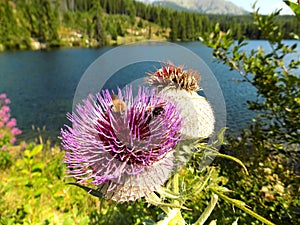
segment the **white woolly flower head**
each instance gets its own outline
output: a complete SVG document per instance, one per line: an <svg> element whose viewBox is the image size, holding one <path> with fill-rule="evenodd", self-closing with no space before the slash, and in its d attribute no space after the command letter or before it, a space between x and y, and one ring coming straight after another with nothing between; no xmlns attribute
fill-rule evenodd
<svg viewBox="0 0 300 225"><path fill-rule="evenodd" d="M215 121L213 110L210 105L208 101L203 97L199 95L195 92L189 92L185 90L182 90L174 88L165 88L161 91L166 99L167 98L177 104L177 108L180 110L180 114L182 121L181 135L186 138L208 138L213 134Z"/></svg>

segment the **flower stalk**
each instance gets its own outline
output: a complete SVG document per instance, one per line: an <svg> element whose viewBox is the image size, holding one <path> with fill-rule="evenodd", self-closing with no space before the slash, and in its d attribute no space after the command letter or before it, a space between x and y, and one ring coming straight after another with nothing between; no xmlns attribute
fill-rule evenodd
<svg viewBox="0 0 300 225"><path fill-rule="evenodd" d="M209 204L205 210L194 224L195 225L203 225L207 220L211 214L216 205L216 204L218 200L218 195L214 194L213 194L211 198L210 204Z"/></svg>
<svg viewBox="0 0 300 225"><path fill-rule="evenodd" d="M216 194L221 198L227 202L231 203L232 204L245 212L253 217L257 219L265 224L270 225L275 225L275 224L263 217L249 209L244 202L234 199L231 198L225 195L214 188L210 188L211 191Z"/></svg>

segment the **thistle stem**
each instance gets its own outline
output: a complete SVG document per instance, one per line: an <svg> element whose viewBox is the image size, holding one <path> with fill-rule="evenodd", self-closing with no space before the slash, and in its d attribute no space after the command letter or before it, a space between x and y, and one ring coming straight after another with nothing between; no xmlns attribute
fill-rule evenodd
<svg viewBox="0 0 300 225"><path fill-rule="evenodd" d="M230 203L239 208L253 217L257 219L265 224L270 225L275 225L275 224L265 218L254 212L245 206L245 204L241 204L240 201L234 200L236 199L231 199L231 198L216 190L212 188L211 190L221 198L226 201Z"/></svg>
<svg viewBox="0 0 300 225"><path fill-rule="evenodd" d="M218 195L214 194L213 195L211 199L210 203L204 211L199 218L194 224L195 225L203 225L211 214L216 205L216 204L218 200Z"/></svg>
<svg viewBox="0 0 300 225"><path fill-rule="evenodd" d="M176 172L173 178L173 190L174 194L179 194L179 174L177 173ZM174 205L178 205L179 206L180 204L178 200L174 200Z"/></svg>

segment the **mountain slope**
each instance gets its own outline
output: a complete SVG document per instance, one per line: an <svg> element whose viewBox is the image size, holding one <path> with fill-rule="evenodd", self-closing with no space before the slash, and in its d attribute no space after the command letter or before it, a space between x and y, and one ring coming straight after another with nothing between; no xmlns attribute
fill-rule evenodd
<svg viewBox="0 0 300 225"><path fill-rule="evenodd" d="M177 10L181 10L192 11L200 13L211 14L229 14L238 15L247 14L248 12L242 8L237 6L234 4L230 2L223 0L158 0L153 2L153 4L162 6L163 7L168 7Z"/></svg>

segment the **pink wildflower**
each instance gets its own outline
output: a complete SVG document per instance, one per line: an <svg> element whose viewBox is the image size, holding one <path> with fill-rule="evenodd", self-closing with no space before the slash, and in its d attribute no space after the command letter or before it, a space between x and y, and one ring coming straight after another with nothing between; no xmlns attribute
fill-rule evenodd
<svg viewBox="0 0 300 225"><path fill-rule="evenodd" d="M11 144L14 144L16 142L16 138L14 137L10 140Z"/></svg>
<svg viewBox="0 0 300 225"><path fill-rule="evenodd" d="M21 145L22 150L23 149L26 148L27 144L26 142L22 142Z"/></svg>
<svg viewBox="0 0 300 225"><path fill-rule="evenodd" d="M6 104L10 104L11 103L10 98L9 100L8 98L4 100L5 105Z"/></svg>
<svg viewBox="0 0 300 225"><path fill-rule="evenodd" d="M4 93L3 93L1 94L0 95L0 99L6 99L7 97L8 96Z"/></svg>
<svg viewBox="0 0 300 225"><path fill-rule="evenodd" d="M10 110L9 106L5 105L2 107L3 112L7 113L11 111Z"/></svg>
<svg viewBox="0 0 300 225"><path fill-rule="evenodd" d="M5 115L2 119L2 121L3 123L7 123L9 120L9 115Z"/></svg>
<svg viewBox="0 0 300 225"><path fill-rule="evenodd" d="M11 128L16 126L16 120L17 119L13 118L8 122L7 122L6 126Z"/></svg>
<svg viewBox="0 0 300 225"><path fill-rule="evenodd" d="M23 132L19 129L14 127L14 128L11 129L11 133L14 135L18 135L22 133Z"/></svg>

